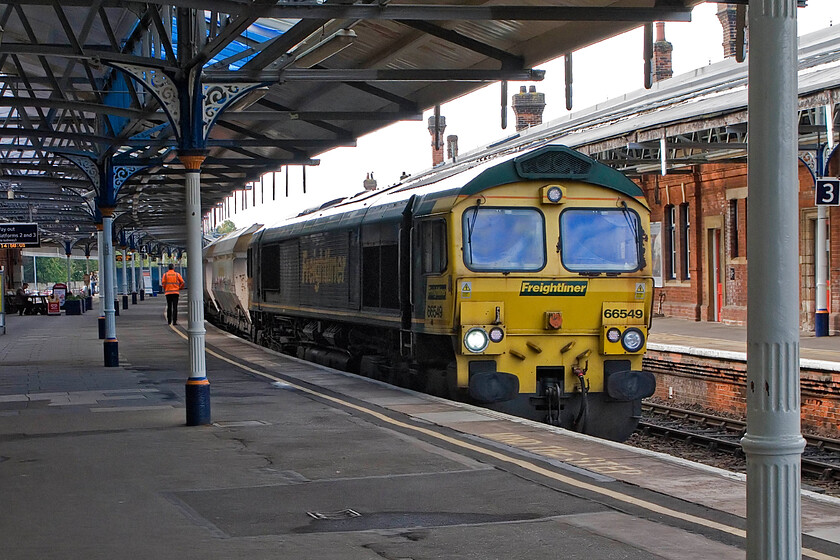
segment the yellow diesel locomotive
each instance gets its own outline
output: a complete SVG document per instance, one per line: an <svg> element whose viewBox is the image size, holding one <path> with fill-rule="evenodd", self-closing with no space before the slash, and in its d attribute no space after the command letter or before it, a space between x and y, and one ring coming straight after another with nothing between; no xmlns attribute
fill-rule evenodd
<svg viewBox="0 0 840 560"><path fill-rule="evenodd" d="M257 342L316 362L609 439L624 440L632 433L640 416L641 399L654 393L655 377L641 368L652 310L653 290L649 236L649 209L640 188L618 172L565 146L549 145L527 152L487 154L438 167L396 185L341 199L252 234L247 254L251 337Z"/></svg>

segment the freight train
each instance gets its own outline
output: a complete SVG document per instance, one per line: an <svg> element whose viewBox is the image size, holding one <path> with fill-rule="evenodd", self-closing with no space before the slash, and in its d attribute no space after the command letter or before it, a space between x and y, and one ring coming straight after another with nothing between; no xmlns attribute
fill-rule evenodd
<svg viewBox="0 0 840 560"><path fill-rule="evenodd" d="M634 431L641 413L641 399L654 394L655 377L641 368L653 306L649 211L641 189L619 172L563 145L548 145L527 152L489 153L446 164L392 186L336 200L270 227L251 227L233 233L206 249L207 316L247 335L255 342L315 362L397 384L613 440L624 440Z"/></svg>

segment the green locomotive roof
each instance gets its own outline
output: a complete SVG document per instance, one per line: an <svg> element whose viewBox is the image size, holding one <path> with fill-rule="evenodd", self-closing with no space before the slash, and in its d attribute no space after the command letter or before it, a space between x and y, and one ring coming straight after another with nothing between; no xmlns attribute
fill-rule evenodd
<svg viewBox="0 0 840 560"><path fill-rule="evenodd" d="M573 180L605 187L633 198L644 197L642 189L619 172L563 145L548 145L518 155L501 152L485 154L472 160L457 162L412 178L405 182L354 200L355 197L315 211L269 228L256 237L266 242L337 229L351 229L363 224L399 221L413 199L412 213L417 217L434 213L436 204L443 199L452 197L452 204L460 196L470 196L497 186L529 180L563 181Z"/></svg>
<svg viewBox="0 0 840 560"><path fill-rule="evenodd" d="M424 215L431 213L436 201L446 197L470 196L494 187L526 180L539 180L556 181L573 180L602 186L634 198L644 196L643 190L637 185L618 171L566 146L560 145L548 145L515 157L511 157L488 167L492 160L483 165L484 169L471 179L461 186L423 194L415 205L415 215ZM417 187L410 184L402 190L410 190ZM451 180L459 175L444 178Z"/></svg>
<svg viewBox="0 0 840 560"><path fill-rule="evenodd" d="M589 183L612 189L632 197L643 196L642 189L618 171L566 146L558 145L546 146L491 167L469 182L461 190L461 194L471 195L493 187L526 179L573 180Z"/></svg>

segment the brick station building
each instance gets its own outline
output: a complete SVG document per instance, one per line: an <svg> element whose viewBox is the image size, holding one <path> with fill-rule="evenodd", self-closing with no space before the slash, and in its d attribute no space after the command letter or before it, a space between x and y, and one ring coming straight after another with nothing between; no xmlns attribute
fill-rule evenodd
<svg viewBox="0 0 840 560"><path fill-rule="evenodd" d="M624 172L643 188L650 206L657 289L653 312L666 316L743 325L746 320L747 259L746 230L749 195L746 158L747 132L747 64L735 62L734 7L722 4L718 14L724 29L725 60L672 78L671 45L665 39L665 25L658 22L653 52L652 88L628 94L550 122L542 123L545 96L531 87L512 96L519 135L507 141L511 149L525 149L548 141L568 145ZM815 236L817 214L815 191L815 176L840 177L840 150L827 150L826 114L833 114L833 145L837 146L840 121L840 25L800 37L799 104L799 184L790 186L799 190L800 222L800 323L802 331L813 331L816 299ZM829 334L840 334L840 207L828 207L827 218Z"/></svg>

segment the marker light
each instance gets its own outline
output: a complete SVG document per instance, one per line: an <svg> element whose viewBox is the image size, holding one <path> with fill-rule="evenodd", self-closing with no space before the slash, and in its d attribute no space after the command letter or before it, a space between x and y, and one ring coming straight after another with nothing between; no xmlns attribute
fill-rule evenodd
<svg viewBox="0 0 840 560"><path fill-rule="evenodd" d="M464 337L464 344L467 349L472 352L477 353L484 351L487 347L490 340L487 333L481 328L476 327L469 330Z"/></svg>
<svg viewBox="0 0 840 560"><path fill-rule="evenodd" d="M621 337L621 342L622 346L627 352L634 353L639 351L643 347L645 340L643 333L638 328L630 328L625 331Z"/></svg>
<svg viewBox="0 0 840 560"><path fill-rule="evenodd" d="M618 342L621 336L621 331L617 328L614 327L607 330L606 337L610 343L614 343Z"/></svg>
<svg viewBox="0 0 840 560"><path fill-rule="evenodd" d="M546 195L547 199L552 203L558 203L562 198L563 194L561 189L557 186L553 186L548 188Z"/></svg>
<svg viewBox="0 0 840 560"><path fill-rule="evenodd" d="M501 342L504 337L504 330L499 327L493 327L489 333L489 337L492 342L497 343Z"/></svg>

